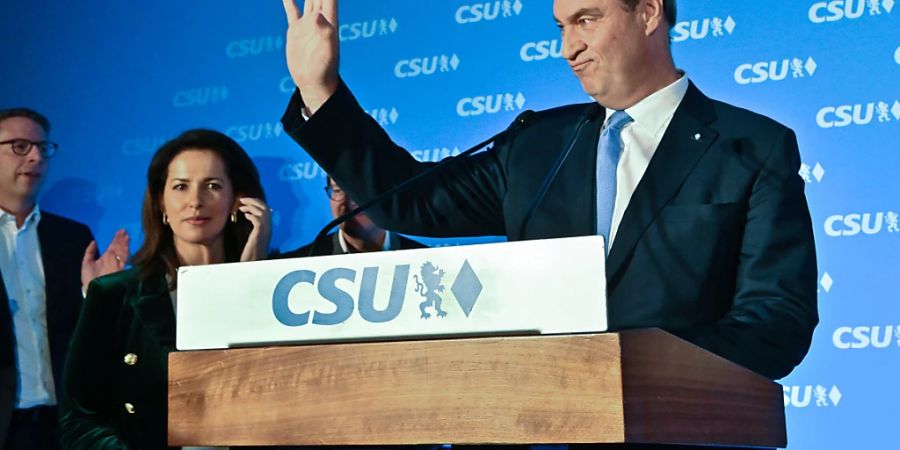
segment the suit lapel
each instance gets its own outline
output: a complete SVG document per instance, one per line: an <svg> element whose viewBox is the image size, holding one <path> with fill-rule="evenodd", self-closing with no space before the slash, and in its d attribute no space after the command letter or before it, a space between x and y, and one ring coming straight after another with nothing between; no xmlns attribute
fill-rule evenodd
<svg viewBox="0 0 900 450"><path fill-rule="evenodd" d="M141 281L137 291L131 302L136 314L144 328L155 337L160 346L167 348L175 348L175 313L168 290L165 278L160 276Z"/></svg>
<svg viewBox="0 0 900 450"><path fill-rule="evenodd" d="M715 118L712 102L706 97L691 83L682 102L677 109L644 175L638 185L623 216L607 261L607 278L611 289L614 285L618 274L632 253L640 238L662 209L675 195L702 156L718 136L717 132L707 127Z"/></svg>
<svg viewBox="0 0 900 450"><path fill-rule="evenodd" d="M45 304L48 335L54 333L58 328L60 314L69 312L68 305L57 304L60 300L59 292L62 282L58 277L61 273L59 264L74 263L70 261L63 262L53 255L52 249L58 248L60 244L56 241L61 235L56 228L53 216L46 212L42 211L37 230L44 276Z"/></svg>
<svg viewBox="0 0 900 450"><path fill-rule="evenodd" d="M12 317L5 285L2 278L2 274L0 274L0 369L11 367L15 367L15 342L13 330Z"/></svg>
<svg viewBox="0 0 900 450"><path fill-rule="evenodd" d="M541 215L546 227L544 231L538 225L536 216L526 229L528 239L591 235L596 233L596 185L595 181L597 145L601 128L605 118L605 109L601 108L593 120L584 126L577 137L571 152L548 189L547 193L542 202L537 206L535 216ZM561 133L562 137L554 149L554 159L547 162L547 170L554 164L557 157L561 155L576 129L577 123L573 122L573 126ZM545 175L542 171L534 186L534 197L537 193ZM537 235L533 232L529 235L529 230L537 230Z"/></svg>

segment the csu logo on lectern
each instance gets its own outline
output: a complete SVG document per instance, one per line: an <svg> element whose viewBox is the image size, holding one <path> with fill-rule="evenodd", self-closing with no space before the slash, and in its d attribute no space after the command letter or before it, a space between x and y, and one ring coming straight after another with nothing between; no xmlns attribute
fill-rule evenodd
<svg viewBox="0 0 900 450"><path fill-rule="evenodd" d="M406 303L411 268L410 264L395 265L391 274L381 272L380 267L366 267L360 272L351 268L339 267L324 271L321 275L311 270L299 270L288 273L278 281L272 296L272 308L275 319L286 326L297 327L309 324L328 326L341 324L350 319L357 310L360 317L369 323L382 323L392 321L400 315ZM433 313L439 319L453 313L445 310L446 287L443 283L446 272L432 262L425 262L414 276L415 292L423 300L416 305L421 319L431 319ZM480 280L467 260L462 264L450 289L465 316L470 316L483 288ZM303 284L313 287L320 298L330 305L322 309L311 307L306 311L298 313L290 309L290 293ZM392 280L386 304L382 299L376 299L376 286L380 276L391 276ZM304 293L304 304L309 305L318 301L307 297L310 293L307 289ZM352 292L346 287L355 285L359 287ZM376 307L376 300L385 307Z"/></svg>

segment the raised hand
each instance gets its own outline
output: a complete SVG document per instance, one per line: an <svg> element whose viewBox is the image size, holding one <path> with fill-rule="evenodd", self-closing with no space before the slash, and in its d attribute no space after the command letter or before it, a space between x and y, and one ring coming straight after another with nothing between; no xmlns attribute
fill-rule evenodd
<svg viewBox="0 0 900 450"><path fill-rule="evenodd" d="M310 115L315 113L333 94L339 83L338 71L339 55L339 45L337 0L305 0L302 15L296 5L295 0L282 0L288 22L286 42L286 56L288 68L294 82L301 92Z"/></svg>
<svg viewBox="0 0 900 450"><path fill-rule="evenodd" d="M244 197L239 199L241 205L238 209L253 226L240 258L241 262L262 260L267 257L271 235L271 213L267 205L261 199Z"/></svg>
<svg viewBox="0 0 900 450"><path fill-rule="evenodd" d="M81 273L82 287L85 292L88 285L95 278L122 270L127 263L130 257L129 242L130 244L130 237L124 229L120 229L116 233L104 254L97 259L98 249L96 241L92 241L88 246L84 254L82 262Z"/></svg>

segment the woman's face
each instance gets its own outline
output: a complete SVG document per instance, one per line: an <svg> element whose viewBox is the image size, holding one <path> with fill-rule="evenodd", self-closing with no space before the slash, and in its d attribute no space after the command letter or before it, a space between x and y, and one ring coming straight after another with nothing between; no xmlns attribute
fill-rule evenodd
<svg viewBox="0 0 900 450"><path fill-rule="evenodd" d="M222 245L225 226L232 212L235 202L234 192L223 162L214 151L202 149L187 149L178 154L169 164L167 177L163 192L163 211L167 216L169 225L173 232L176 247L183 245L203 245L209 247L216 245Z"/></svg>

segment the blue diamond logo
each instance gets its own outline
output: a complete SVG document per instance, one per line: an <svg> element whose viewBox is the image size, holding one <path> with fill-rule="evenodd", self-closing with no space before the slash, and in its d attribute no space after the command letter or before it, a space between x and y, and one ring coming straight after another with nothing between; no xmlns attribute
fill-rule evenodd
<svg viewBox="0 0 900 450"><path fill-rule="evenodd" d="M483 288L482 284L476 274L467 260L466 260L451 288L452 292L456 298L466 317L469 317Z"/></svg>

